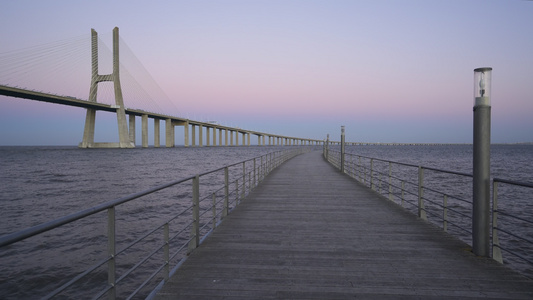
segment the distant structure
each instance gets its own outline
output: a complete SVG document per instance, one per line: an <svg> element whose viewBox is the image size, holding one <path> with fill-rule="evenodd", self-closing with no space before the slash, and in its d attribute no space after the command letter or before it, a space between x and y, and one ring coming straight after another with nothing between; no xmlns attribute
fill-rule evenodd
<svg viewBox="0 0 533 300"><path fill-rule="evenodd" d="M108 81L114 82L115 105L118 125L119 143L94 143L95 125L96 109L92 108L87 108L86 118L84 130L83 139L79 146L81 148L134 148L135 144L130 138L123 99L119 73L120 66L119 61L119 30L117 26L113 30L113 74L103 75L98 74L98 39L97 32L91 28L92 60L92 70L91 83L89 97L89 102L97 102L98 83Z"/></svg>

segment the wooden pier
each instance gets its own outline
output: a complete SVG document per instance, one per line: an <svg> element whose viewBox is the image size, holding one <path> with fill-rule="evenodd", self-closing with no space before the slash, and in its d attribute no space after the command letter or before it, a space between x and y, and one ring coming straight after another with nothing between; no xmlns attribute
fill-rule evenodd
<svg viewBox="0 0 533 300"><path fill-rule="evenodd" d="M488 258L476 257L467 245L432 225L407 212L402 208L344 175L323 160L320 152L311 152L292 159L271 173L242 204L237 207L202 245L193 252L181 267L157 294L156 299L352 299L468 298L533 299L533 281Z"/></svg>

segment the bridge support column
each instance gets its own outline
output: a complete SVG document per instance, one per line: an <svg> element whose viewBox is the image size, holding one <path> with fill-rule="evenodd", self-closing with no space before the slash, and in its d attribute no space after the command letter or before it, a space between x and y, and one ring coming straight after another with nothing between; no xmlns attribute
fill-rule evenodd
<svg viewBox="0 0 533 300"><path fill-rule="evenodd" d="M129 115L129 138L130 142L132 142L135 146L135 115Z"/></svg>
<svg viewBox="0 0 533 300"><path fill-rule="evenodd" d="M210 146L210 129L211 129L210 127L206 127L206 146Z"/></svg>
<svg viewBox="0 0 533 300"><path fill-rule="evenodd" d="M225 146L228 146L228 129L225 129Z"/></svg>
<svg viewBox="0 0 533 300"><path fill-rule="evenodd" d="M247 145L250 146L251 145L250 141L251 137L251 135L249 132L247 135Z"/></svg>
<svg viewBox="0 0 533 300"><path fill-rule="evenodd" d="M156 148L160 147L160 119L154 119L154 147Z"/></svg>
<svg viewBox="0 0 533 300"><path fill-rule="evenodd" d="M142 127L142 146L143 148L147 148L148 146L148 115L142 115L141 119Z"/></svg>
<svg viewBox="0 0 533 300"><path fill-rule="evenodd" d="M199 130L199 147L203 147L203 126L201 125L198 126Z"/></svg>
<svg viewBox="0 0 533 300"><path fill-rule="evenodd" d="M93 147L94 143L95 126L95 122L96 110L94 109L87 109L86 118L85 122L84 133L82 141L79 146L81 148L88 148Z"/></svg>
<svg viewBox="0 0 533 300"><path fill-rule="evenodd" d="M183 123L184 129L184 145L185 147L189 147L189 122L187 121Z"/></svg>
<svg viewBox="0 0 533 300"><path fill-rule="evenodd" d="M196 146L196 131L195 127L196 127L195 125L191 124L192 133L191 146L194 147Z"/></svg>
<svg viewBox="0 0 533 300"><path fill-rule="evenodd" d="M166 133L165 131L166 141L166 147L173 147L175 146L175 142L174 137L175 137L174 132L174 127L171 119L166 119L165 123L166 127Z"/></svg>

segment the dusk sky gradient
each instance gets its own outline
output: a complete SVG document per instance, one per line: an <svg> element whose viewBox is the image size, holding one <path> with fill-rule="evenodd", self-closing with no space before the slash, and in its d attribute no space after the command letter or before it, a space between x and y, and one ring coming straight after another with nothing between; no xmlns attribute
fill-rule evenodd
<svg viewBox="0 0 533 300"><path fill-rule="evenodd" d="M345 124L347 141L370 142L472 143L473 69L480 67L492 67L492 143L533 142L533 1L509 0L422 0L312 1L271 0L265 1L19 1L3 1L0 5L0 61L7 52L84 35L89 39L91 27L110 43L112 28L119 27L122 38L183 116L200 121L214 120L222 124L269 133L323 140L329 132L333 139L340 140L340 126ZM82 139L85 116L84 109L0 96L0 145L77 145ZM96 141L116 141L116 121L111 114L97 113ZM90 73L77 80L88 95ZM183 144L181 129L176 127L176 144ZM140 119L137 119L137 136L140 136ZM154 141L150 124L150 144Z"/></svg>

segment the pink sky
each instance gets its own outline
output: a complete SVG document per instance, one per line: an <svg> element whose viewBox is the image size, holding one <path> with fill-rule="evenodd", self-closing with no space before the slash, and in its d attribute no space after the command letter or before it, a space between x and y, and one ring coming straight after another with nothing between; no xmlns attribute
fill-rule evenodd
<svg viewBox="0 0 533 300"><path fill-rule="evenodd" d="M21 1L3 3L0 12L0 60L6 52L91 33L89 28L95 28L106 43L110 44L110 32L116 25L131 50L183 116L193 119L214 120L223 124L278 134L323 139L326 134L339 135L341 124L346 126L348 140L376 142L472 142L473 68L489 66L493 68L492 142L533 142L533 100L530 94L533 65L533 2L496 0L448 1L273 1L160 1L149 4L140 1L75 3L70 1L48 3ZM80 109L0 97L0 145L43 143L77 144L82 138L84 111ZM82 74L68 74L71 88L88 94L87 61L73 68ZM48 87L55 85L55 76L45 79L21 79L29 85L43 83ZM102 138L108 138L104 133L114 131L112 118L102 117ZM30 124L40 127L38 133ZM8 76L0 73L0 79Z"/></svg>

